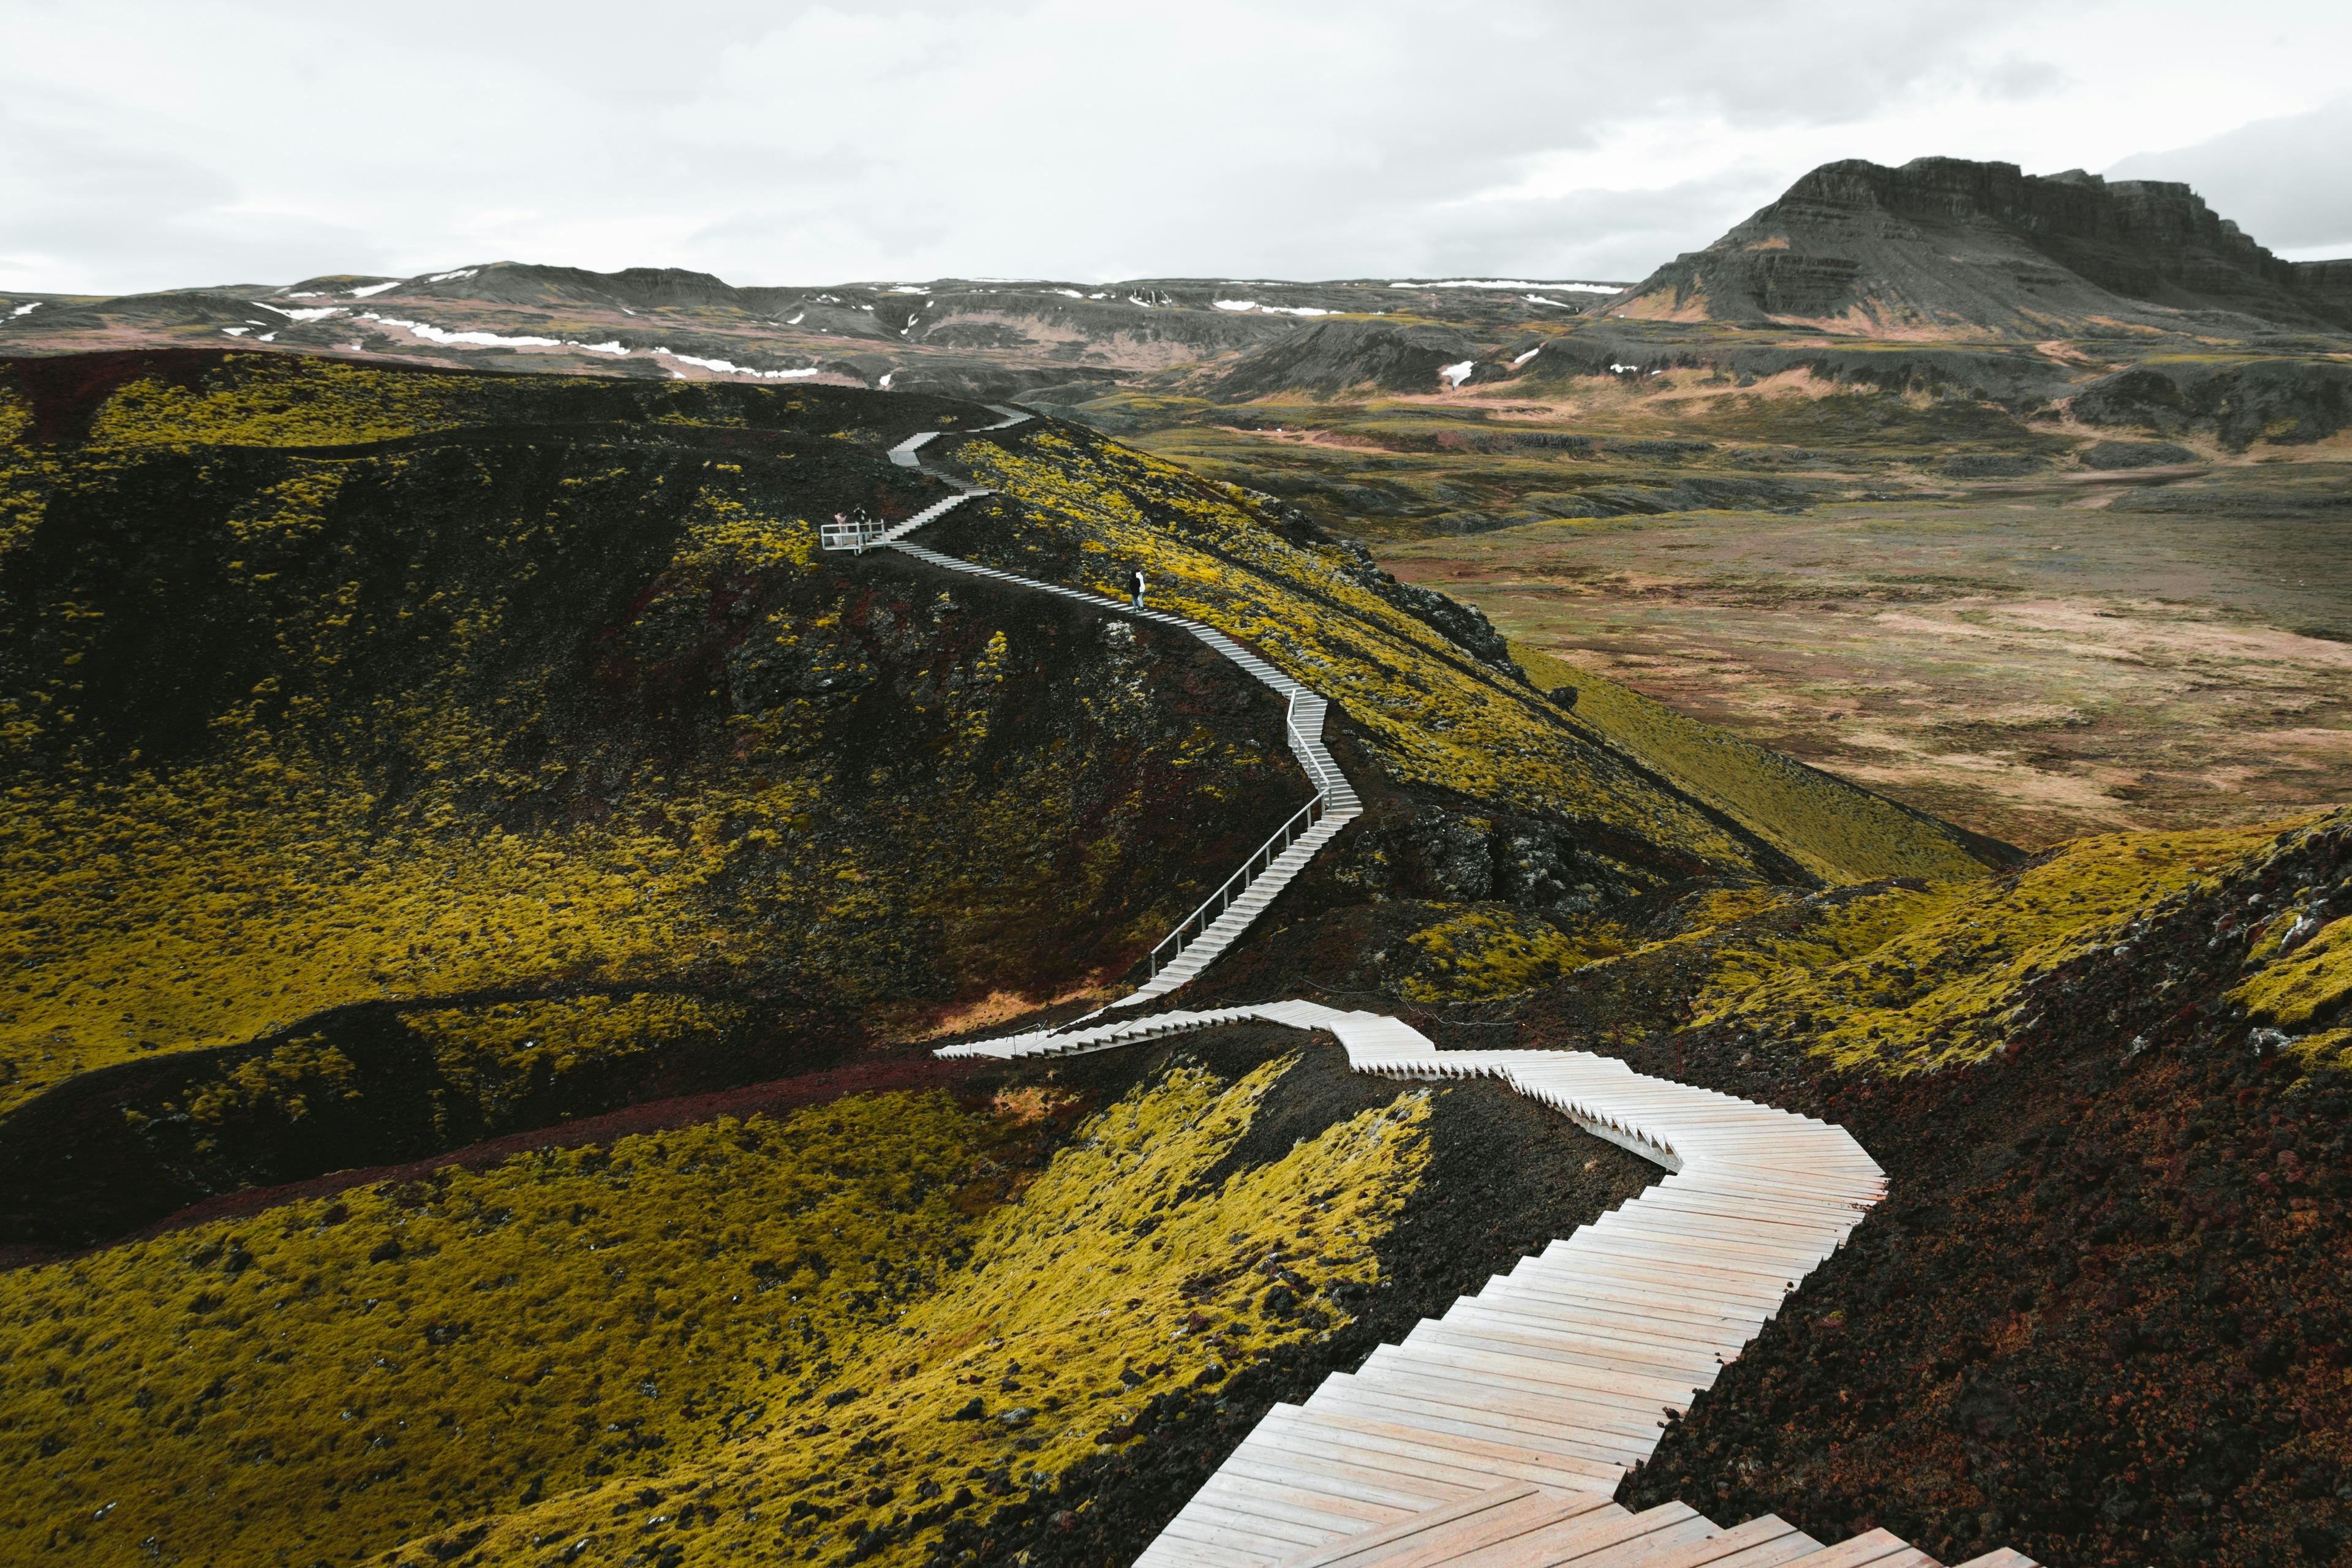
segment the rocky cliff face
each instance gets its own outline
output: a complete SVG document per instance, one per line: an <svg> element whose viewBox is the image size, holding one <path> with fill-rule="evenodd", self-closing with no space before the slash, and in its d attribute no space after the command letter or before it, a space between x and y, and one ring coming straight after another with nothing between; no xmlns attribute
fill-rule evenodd
<svg viewBox="0 0 2352 1568"><path fill-rule="evenodd" d="M2352 328L2352 263L2286 263L2256 243L2181 183L2112 182L2076 170L2052 176L2027 175L2013 164L1923 157L1895 169L1855 159L1822 165L1708 248L1680 257L1637 288L1623 314L1693 320L1770 318L1822 321L1880 335L1959 335L1984 330L2038 337L2086 327L2180 323L2179 313L2228 311L2258 322L2322 330Z"/></svg>
<svg viewBox="0 0 2352 1568"><path fill-rule="evenodd" d="M2352 316L2352 258L2292 263L2296 288L2305 295L2322 303L2337 320Z"/></svg>

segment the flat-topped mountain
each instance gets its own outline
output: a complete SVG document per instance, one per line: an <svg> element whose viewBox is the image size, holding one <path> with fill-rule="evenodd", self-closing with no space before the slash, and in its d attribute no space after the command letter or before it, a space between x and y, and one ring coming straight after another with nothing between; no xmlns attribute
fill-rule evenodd
<svg viewBox="0 0 2352 1568"><path fill-rule="evenodd" d="M2258 244L2181 183L2107 180L2076 170L2048 176L2026 175L2014 164L1921 157L1895 169L1856 159L1823 164L1706 249L1683 255L1645 279L1612 314L1656 320L1800 322L1882 336L1940 337L1991 332L2037 339L2100 329L2182 328L2184 315L2237 336L2270 324L2306 331L2352 328L2346 262L2288 263Z"/></svg>

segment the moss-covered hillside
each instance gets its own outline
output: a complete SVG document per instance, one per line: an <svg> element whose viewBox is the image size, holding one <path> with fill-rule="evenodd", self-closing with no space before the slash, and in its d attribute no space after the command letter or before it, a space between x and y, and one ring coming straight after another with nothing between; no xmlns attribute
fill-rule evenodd
<svg viewBox="0 0 2352 1568"><path fill-rule="evenodd" d="M1274 1398L1294 1398L1532 1246L1641 1189L1641 1163L1486 1087L1435 1092L1360 1079L1279 1030L1262 1029L944 1091L855 1096L779 1115L726 1119L315 1197L4 1277L0 1306L0 1555L110 1563L565 1561L932 1563L1125 1560Z"/></svg>
<svg viewBox="0 0 2352 1568"><path fill-rule="evenodd" d="M1825 1539L1883 1524L1948 1562L2004 1543L2047 1563L2331 1563L2352 1540L2352 1314L2345 1299L2346 1200L2352 1195L2352 813L2273 829L2087 839L1969 890L1864 889L1805 900L1614 963L1648 972L1564 984L1516 1018L1528 1043L1570 1045L1606 1032L1636 1065L1830 1117L1848 1126L1890 1173L1894 1194L1675 1430L1621 1495L1634 1505L1676 1497L1734 1517L1777 1510ZM1645 994L1686 997L1694 1027L1640 1014Z"/></svg>
<svg viewBox="0 0 2352 1568"><path fill-rule="evenodd" d="M957 439L998 416L966 404L853 392L398 372L266 354L173 353L14 362L0 376L0 860L10 875L0 1027L0 1153L8 1240L103 1237L211 1194L436 1151L641 1099L755 1079L856 1050L1099 994L1305 796L1275 702L1192 640L881 553L825 556L813 525L841 511L899 518L948 492L884 455L915 428L950 432L927 450L999 490L934 526L933 543L1056 580L1106 588L1139 565L1158 599L1241 635L1341 706L1340 736L1379 810L1332 862L1331 897L1433 907L1434 925L1488 903L1544 953L1611 952L1610 906L1694 877L1809 888L1876 876L1979 876L1989 852L1963 835L1820 777L1793 791L1759 769L1703 776L1655 737L1601 728L1534 689L1469 612L1411 589L1244 494L1050 423Z"/></svg>
<svg viewBox="0 0 2352 1568"><path fill-rule="evenodd" d="M367 372L315 361L211 354L16 366L0 468L0 715L5 715L0 857L7 875L0 1086L16 1237L84 1235L53 1201L74 1179L47 1142L71 1130L92 1183L145 1158L145 1196L99 1202L94 1227L244 1182L416 1153L645 1094L767 1076L879 1034L913 1035L1001 994L1040 1000L1111 981L1305 795L1276 703L1199 646L878 558L824 557L811 520L856 508L898 517L943 492L881 456L908 431L986 412L862 395Z"/></svg>

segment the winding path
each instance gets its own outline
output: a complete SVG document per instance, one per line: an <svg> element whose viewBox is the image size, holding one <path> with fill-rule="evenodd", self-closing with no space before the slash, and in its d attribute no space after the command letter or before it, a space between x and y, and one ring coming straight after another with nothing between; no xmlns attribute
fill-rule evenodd
<svg viewBox="0 0 2352 1568"><path fill-rule="evenodd" d="M1171 625L1217 648L1289 700L1291 742L1317 791L1300 831L1236 871L1213 920L1197 913L1170 939L1177 952L1136 993L1074 1025L942 1048L940 1056L1011 1059L1087 1052L1249 1020L1332 1035L1356 1070L1412 1079L1493 1077L1668 1171L1666 1178L1371 1354L1356 1373L1331 1374L1302 1405L1276 1405L1137 1561L1137 1568L1424 1568L1461 1563L1485 1568L1935 1568L1934 1560L1881 1530L1828 1548L1771 1515L1727 1530L1677 1503L1633 1513L1609 1500L1623 1472L1653 1452L1664 1424L1735 1359L1809 1271L1836 1249L1885 1190L1885 1175L1843 1129L1769 1107L1634 1072L1622 1061L1579 1051L1444 1051L1396 1018L1298 1001L1092 1022L1171 992L1219 953L1360 806L1321 741L1324 701L1211 627L902 543L911 521L879 542L934 564ZM2031 1568L2030 1560L2003 1549L1964 1568ZM924 433L890 454L908 467L935 433Z"/></svg>

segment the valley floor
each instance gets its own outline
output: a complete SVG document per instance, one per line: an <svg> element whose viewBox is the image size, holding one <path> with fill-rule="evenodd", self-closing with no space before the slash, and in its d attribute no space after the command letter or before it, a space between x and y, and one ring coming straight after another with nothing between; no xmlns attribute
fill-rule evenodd
<svg viewBox="0 0 2352 1568"><path fill-rule="evenodd" d="M1629 686L1677 710L1987 835L2034 848L2089 832L2251 824L2352 796L2352 558L2332 538L2341 522L2314 510L2267 509L2248 475L2229 487L2242 510L2154 510L2212 492L2203 487L2093 495L2053 489L1948 501L1839 504L1794 516L1716 511L1540 524L1384 546L1381 559L1402 577L1477 604L1511 639Z"/></svg>

